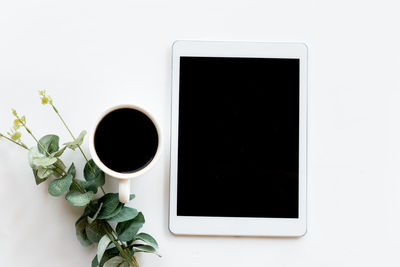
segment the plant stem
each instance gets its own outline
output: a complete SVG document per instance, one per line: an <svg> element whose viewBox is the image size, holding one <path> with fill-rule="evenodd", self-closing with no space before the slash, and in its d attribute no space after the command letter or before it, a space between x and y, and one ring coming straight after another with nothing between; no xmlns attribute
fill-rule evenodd
<svg viewBox="0 0 400 267"><path fill-rule="evenodd" d="M61 171L61 175L66 174L67 174L64 169L63 169L56 165L52 165L56 167L56 169L60 170Z"/></svg>
<svg viewBox="0 0 400 267"><path fill-rule="evenodd" d="M48 156L51 156L49 152L47 150L37 139L26 125L20 118L18 115L16 117L21 124L22 124L25 129L32 137L36 142L37 144L41 146L41 148L45 151Z"/></svg>
<svg viewBox="0 0 400 267"><path fill-rule="evenodd" d="M9 141L23 148L28 150L28 147L27 149L26 145L19 143L4 135L0 133L0 137L3 137Z"/></svg>
<svg viewBox="0 0 400 267"><path fill-rule="evenodd" d="M123 258L127 261L129 265L134 267L138 267L138 265L132 262L132 261L128 255L126 253L117 240L116 241L112 233L109 232L106 225L105 225L104 229L105 229L107 235L114 244L120 253Z"/></svg>
<svg viewBox="0 0 400 267"><path fill-rule="evenodd" d="M82 192L82 194L86 193L86 190L83 188L81 186L76 180L77 179L73 178L72 181L73 184L77 187L81 194Z"/></svg>
<svg viewBox="0 0 400 267"><path fill-rule="evenodd" d="M74 184L82 194L86 193L86 190L77 182L75 178L72 179L72 184ZM63 175L68 173L63 169L56 165L54 170L60 175L62 176ZM57 169L61 171L61 173L58 171L57 170Z"/></svg>
<svg viewBox="0 0 400 267"><path fill-rule="evenodd" d="M72 132L69 128L68 126L57 109L54 105L53 103L50 103L53 109L56 113L67 130L73 139L74 142L76 139ZM79 144L78 147L82 155L88 164L90 168L93 173L94 174L95 174L94 170L91 165L90 165L88 160L86 156L80 146Z"/></svg>
<svg viewBox="0 0 400 267"><path fill-rule="evenodd" d="M68 126L62 117L58 110L51 101L50 103L53 109L56 113L67 130L73 139L74 142L76 139L72 132L69 128ZM80 145L78 145L78 147L81 153L89 167L91 171L94 175L96 174L88 159L82 149ZM104 187L100 187L104 195L105 194L106 194L103 188Z"/></svg>
<svg viewBox="0 0 400 267"><path fill-rule="evenodd" d="M136 256L132 256L132 259L134 263L137 267L139 267L139 265L135 257Z"/></svg>
<svg viewBox="0 0 400 267"><path fill-rule="evenodd" d="M54 169L55 172L61 176L64 175L57 170L57 169L58 168Z"/></svg>
<svg viewBox="0 0 400 267"><path fill-rule="evenodd" d="M101 185L100 188L101 189L103 194L105 195L106 194L105 191Z"/></svg>

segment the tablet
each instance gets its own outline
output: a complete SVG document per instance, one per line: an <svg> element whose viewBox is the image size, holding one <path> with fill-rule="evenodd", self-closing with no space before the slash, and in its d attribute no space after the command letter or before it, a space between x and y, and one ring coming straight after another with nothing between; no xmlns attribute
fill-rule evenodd
<svg viewBox="0 0 400 267"><path fill-rule="evenodd" d="M172 67L172 101L169 229L173 234L198 235L266 236L303 236L306 231L307 89L307 48L304 44L292 43L214 42L186 41L176 41L173 46Z"/></svg>

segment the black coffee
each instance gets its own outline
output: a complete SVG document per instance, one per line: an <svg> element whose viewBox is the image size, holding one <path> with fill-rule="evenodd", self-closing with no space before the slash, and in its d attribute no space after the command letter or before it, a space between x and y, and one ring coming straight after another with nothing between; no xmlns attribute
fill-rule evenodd
<svg viewBox="0 0 400 267"><path fill-rule="evenodd" d="M94 144L96 152L101 162L109 168L120 173L128 173L137 171L147 166L153 159L157 151L159 141L156 128L152 121L143 113L137 110L128 108L122 108L113 111L106 115L99 123L96 129L94 137Z"/></svg>

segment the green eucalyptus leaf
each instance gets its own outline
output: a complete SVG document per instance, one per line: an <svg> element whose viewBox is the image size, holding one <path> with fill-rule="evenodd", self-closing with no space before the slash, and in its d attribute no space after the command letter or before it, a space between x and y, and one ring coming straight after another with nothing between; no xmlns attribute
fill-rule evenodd
<svg viewBox="0 0 400 267"><path fill-rule="evenodd" d="M99 187L97 182L93 180L91 181L86 181L84 184L84 186L85 190L90 191L91 191L96 194L98 191L98 187Z"/></svg>
<svg viewBox="0 0 400 267"><path fill-rule="evenodd" d="M64 172L66 167L66 166L61 159L57 158L57 161L52 165L56 168L61 172Z"/></svg>
<svg viewBox="0 0 400 267"><path fill-rule="evenodd" d="M139 233L138 235L137 233L135 240L140 240L153 247L156 249L158 248L158 244L156 240L150 235L146 233Z"/></svg>
<svg viewBox="0 0 400 267"><path fill-rule="evenodd" d="M73 179L73 183L71 184L70 189L71 193L73 191L78 191L78 192L80 191L80 187L77 186L75 182L74 184L74 180L76 182L79 180L77 179Z"/></svg>
<svg viewBox="0 0 400 267"><path fill-rule="evenodd" d="M90 215L90 208L89 210L87 206L84 210L83 214L81 215L75 223L75 225L79 222L84 218L85 218Z"/></svg>
<svg viewBox="0 0 400 267"><path fill-rule="evenodd" d="M42 179L48 178L49 176L53 174L54 171L50 168L43 167L39 167L37 171L37 176Z"/></svg>
<svg viewBox="0 0 400 267"><path fill-rule="evenodd" d="M75 225L76 230L76 234L77 238L81 244L81 245L86 247L91 245L92 243L88 238L86 232L87 221L85 217L81 217L80 220L77 221Z"/></svg>
<svg viewBox="0 0 400 267"><path fill-rule="evenodd" d="M86 209L90 210L90 214L93 215L96 213L99 208L99 199L94 199L87 205Z"/></svg>
<svg viewBox="0 0 400 267"><path fill-rule="evenodd" d="M161 257L157 252L155 248L151 246L147 245L138 244L134 244L133 247L134 251L137 252L141 252L152 253L157 255Z"/></svg>
<svg viewBox="0 0 400 267"><path fill-rule="evenodd" d="M111 242L111 239L106 235L104 235L100 240L97 249L97 257L98 261L102 261L101 260L105 251Z"/></svg>
<svg viewBox="0 0 400 267"><path fill-rule="evenodd" d="M63 195L68 192L69 189L72 183L72 180L73 178L71 174L68 174L63 177L59 179L56 179L50 182L48 189L49 194L55 197L57 197Z"/></svg>
<svg viewBox="0 0 400 267"><path fill-rule="evenodd" d="M115 222L122 222L130 220L134 218L138 215L138 211L136 209L128 207L122 207L121 211L116 215L112 217L108 218L108 221Z"/></svg>
<svg viewBox="0 0 400 267"><path fill-rule="evenodd" d="M129 246L128 244L129 256L130 257L132 257L135 253L135 249L134 251L133 246Z"/></svg>
<svg viewBox="0 0 400 267"><path fill-rule="evenodd" d="M130 200L133 200L135 198L135 194L130 194Z"/></svg>
<svg viewBox="0 0 400 267"><path fill-rule="evenodd" d="M100 198L99 201L100 202L104 204L103 207L103 208L98 217L100 219L108 219L109 217L118 206L120 204L119 199L118 193L107 193L107 194Z"/></svg>
<svg viewBox="0 0 400 267"><path fill-rule="evenodd" d="M39 158L34 158L32 162L34 163L32 164L38 167L46 167L52 165L57 162L57 158L46 157L43 157Z"/></svg>
<svg viewBox="0 0 400 267"><path fill-rule="evenodd" d="M106 262L110 259L114 257L119 255L119 252L117 248L115 247L111 248L110 248L105 251L101 260L100 263L99 263L97 259L97 254L92 261L92 267L98 267L96 266L103 267L105 262Z"/></svg>
<svg viewBox="0 0 400 267"><path fill-rule="evenodd" d="M47 167L52 169L51 170L54 172L52 173L55 178L58 179L58 178L62 178L64 175L61 171L54 168L54 165L52 166Z"/></svg>
<svg viewBox="0 0 400 267"><path fill-rule="evenodd" d="M86 182L82 180L78 179L74 179L74 180L81 188L85 189L85 186ZM70 189L72 191L79 191L79 187L78 187L74 184L73 183Z"/></svg>
<svg viewBox="0 0 400 267"><path fill-rule="evenodd" d="M55 152L51 153L51 156L55 157L59 157L63 154L67 147L65 145L63 148Z"/></svg>
<svg viewBox="0 0 400 267"><path fill-rule="evenodd" d="M136 235L139 230L143 225L145 222L145 220L143 215L140 211L139 213L136 217L131 220L122 222L117 224L116 231L118 235L118 238L122 241L129 241L135 238Z"/></svg>
<svg viewBox="0 0 400 267"><path fill-rule="evenodd" d="M123 203L119 203L116 209L109 215L104 218L105 219L107 219L108 221L108 219L113 217L117 215L121 211L125 204Z"/></svg>
<svg viewBox="0 0 400 267"><path fill-rule="evenodd" d="M50 154L58 151L59 149L59 137L55 135L46 135L40 139L38 144L37 145L39 152L45 155L48 153Z"/></svg>
<svg viewBox="0 0 400 267"><path fill-rule="evenodd" d="M39 171L34 169L33 168L33 172L35 179L36 184L38 185L47 180L49 178L40 178L37 173Z"/></svg>
<svg viewBox="0 0 400 267"><path fill-rule="evenodd" d="M85 193L82 193L78 191L73 190L68 193L65 198L66 198L67 202L73 206L84 206L88 204L92 198L93 194L93 192L89 191Z"/></svg>
<svg viewBox="0 0 400 267"><path fill-rule="evenodd" d="M86 227L86 233L88 237L89 240L94 243L98 243L102 237L106 234L104 227L101 221L97 220L90 224L87 224Z"/></svg>
<svg viewBox="0 0 400 267"><path fill-rule="evenodd" d="M67 172L67 173L72 175L73 178L75 178L76 174L76 169L74 165L74 163L72 163Z"/></svg>
<svg viewBox="0 0 400 267"><path fill-rule="evenodd" d="M100 203L100 204L96 212L93 217L88 217L88 220L89 224L94 223L92 222L96 220L101 209L102 209L103 203Z"/></svg>
<svg viewBox="0 0 400 267"><path fill-rule="evenodd" d="M35 146L29 149L28 158L29 164L31 168L35 170L39 168L32 162L36 159L37 159L45 157L45 155L41 154L38 149L37 146Z"/></svg>
<svg viewBox="0 0 400 267"><path fill-rule="evenodd" d="M103 266L106 267L129 267L129 265L125 260L125 259L120 256L115 256L107 261Z"/></svg>
<svg viewBox="0 0 400 267"><path fill-rule="evenodd" d="M127 246L131 246L135 241L135 239L133 239L131 240L126 242Z"/></svg>
<svg viewBox="0 0 400 267"><path fill-rule="evenodd" d="M91 267L98 267L99 265L99 263L97 259L97 254L93 259L91 265Z"/></svg>
<svg viewBox="0 0 400 267"><path fill-rule="evenodd" d="M92 193L97 193L97 188L104 185L105 181L105 176L104 172L99 169L96 165L93 160L89 160L89 162L85 164L84 171L84 177L87 182L85 188L85 189L94 192Z"/></svg>
<svg viewBox="0 0 400 267"><path fill-rule="evenodd" d="M74 141L62 144L69 148L73 150L74 150L80 146L81 145L82 145L84 138L87 132L86 131L82 131L79 135Z"/></svg>
<svg viewBox="0 0 400 267"><path fill-rule="evenodd" d="M105 263L106 262L110 259L114 257L119 255L119 253L120 253L116 247L112 247L114 248L110 248L106 250L103 256L101 261L100 262L100 267L103 267Z"/></svg>

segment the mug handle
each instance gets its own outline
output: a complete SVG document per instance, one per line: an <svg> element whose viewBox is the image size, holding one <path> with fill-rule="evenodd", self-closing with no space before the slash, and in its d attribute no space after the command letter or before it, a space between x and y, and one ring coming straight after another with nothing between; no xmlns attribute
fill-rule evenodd
<svg viewBox="0 0 400 267"><path fill-rule="evenodd" d="M130 198L130 179L119 179L119 200L121 203L125 203L129 202Z"/></svg>

